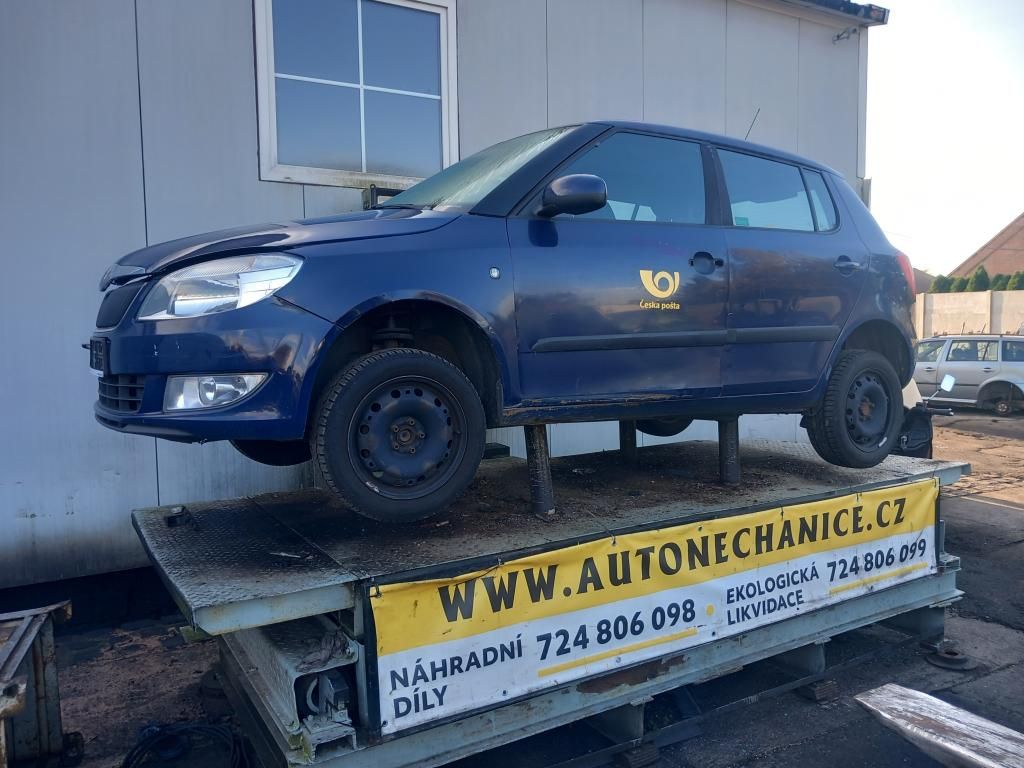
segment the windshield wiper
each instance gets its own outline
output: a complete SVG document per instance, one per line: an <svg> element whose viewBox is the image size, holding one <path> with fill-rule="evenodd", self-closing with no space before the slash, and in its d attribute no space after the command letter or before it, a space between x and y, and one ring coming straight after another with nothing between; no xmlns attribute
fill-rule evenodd
<svg viewBox="0 0 1024 768"><path fill-rule="evenodd" d="M387 208L400 209L424 210L424 206L405 203L398 203L394 204L385 203L372 206L373 209L385 209Z"/></svg>

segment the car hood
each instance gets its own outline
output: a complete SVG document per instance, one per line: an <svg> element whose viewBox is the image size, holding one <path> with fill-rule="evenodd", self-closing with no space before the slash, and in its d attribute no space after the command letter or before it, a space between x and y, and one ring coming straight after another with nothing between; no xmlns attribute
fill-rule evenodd
<svg viewBox="0 0 1024 768"><path fill-rule="evenodd" d="M434 230L454 220L458 214L412 209L384 208L277 224L264 224L216 231L156 244L130 253L119 260L107 270L100 282L100 290L104 290L112 284L120 284L145 275L154 274L212 257L263 251L284 250L310 244L414 234Z"/></svg>

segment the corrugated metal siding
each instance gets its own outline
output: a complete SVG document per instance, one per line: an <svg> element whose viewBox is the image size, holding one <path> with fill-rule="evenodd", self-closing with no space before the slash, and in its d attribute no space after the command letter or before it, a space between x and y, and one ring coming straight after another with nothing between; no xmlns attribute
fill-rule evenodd
<svg viewBox="0 0 1024 768"><path fill-rule="evenodd" d="M156 466L153 440L123 437L97 427L90 412L97 388L81 343L88 339L98 305L97 280L113 258L145 243L134 18L132 0L80 5L53 0L0 4L0 227L5 290L0 305L0 347L5 351L0 396L5 408L4 438L0 444L0 586L70 576L128 566L139 560L141 548L126 521L129 508L156 501Z"/></svg>
<svg viewBox="0 0 1024 768"><path fill-rule="evenodd" d="M251 0L136 0L112 0L84 5L42 1L0 4L0 231L4 232L8 284L17 286L0 306L0 340L11 361L0 381L0 397L9 404L8 437L0 450L0 587L130 567L145 562L127 519L131 507L220 497L293 486L306 472L266 468L246 460L226 445L187 446L117 435L94 424L90 410L96 387L79 344L88 337L99 298L94 283L113 259L134 248L190 233L248 222L322 215L361 207L359 190L259 182ZM863 163L862 98L866 45L856 40L831 43L837 28L817 14L762 0L463 0L458 6L459 106L461 153L465 156L493 142L534 129L597 117L644 119L744 135L758 106L762 108L750 139L804 152L852 176ZM559 455L617 445L615 424L550 426L552 450ZM743 433L798 438L794 417L745 417ZM491 434L523 455L522 430L505 429ZM713 423L697 423L684 434L687 439L715 437Z"/></svg>

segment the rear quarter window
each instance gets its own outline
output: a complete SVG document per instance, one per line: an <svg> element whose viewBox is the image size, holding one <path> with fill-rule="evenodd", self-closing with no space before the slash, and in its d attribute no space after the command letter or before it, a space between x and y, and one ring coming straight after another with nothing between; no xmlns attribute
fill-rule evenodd
<svg viewBox="0 0 1024 768"><path fill-rule="evenodd" d="M803 168L803 173L811 204L815 217L818 231L830 231L836 229L838 221L835 205L824 179L820 173Z"/></svg>
<svg viewBox="0 0 1024 768"><path fill-rule="evenodd" d="M1003 361L1007 362L1024 363L1024 341L1003 341Z"/></svg>

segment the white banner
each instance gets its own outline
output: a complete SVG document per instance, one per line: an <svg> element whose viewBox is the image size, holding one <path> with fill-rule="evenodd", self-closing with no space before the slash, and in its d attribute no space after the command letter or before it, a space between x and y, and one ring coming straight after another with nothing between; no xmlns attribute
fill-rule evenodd
<svg viewBox="0 0 1024 768"><path fill-rule="evenodd" d="M934 572L938 558L934 550L936 482L931 480L842 498L603 539L506 563L496 568L448 579L385 585L374 601L382 732L386 734L439 719L493 705L619 667L637 663L745 631Z"/></svg>

